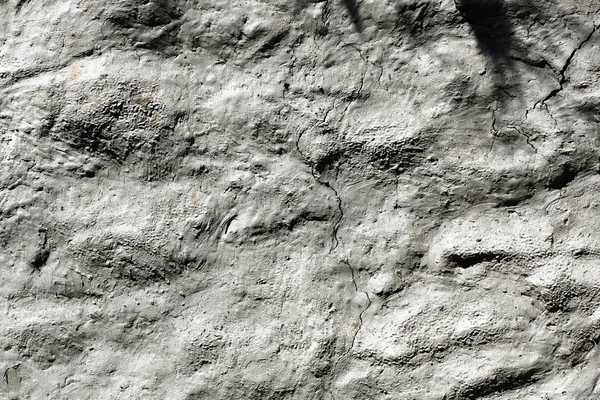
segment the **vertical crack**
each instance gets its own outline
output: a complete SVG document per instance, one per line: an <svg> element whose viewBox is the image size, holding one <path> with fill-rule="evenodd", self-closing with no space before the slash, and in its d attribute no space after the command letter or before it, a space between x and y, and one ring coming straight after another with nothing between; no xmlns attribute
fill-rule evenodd
<svg viewBox="0 0 600 400"><path fill-rule="evenodd" d="M338 218L334 222L331 235L333 244L330 249L330 253L337 248L339 244L338 233L341 223L344 217L344 213L342 204L342 200L338 192L329 182L321 180L319 176L315 170L315 165L305 153L301 150L300 145L300 141L305 131L301 131L299 134L295 144L297 150L306 163L310 166L311 174L316 181L323 186L329 189L333 193L335 197L337 202L338 214Z"/></svg>
<svg viewBox="0 0 600 400"><path fill-rule="evenodd" d="M499 107L498 106L496 102L496 106L492 111L492 120L490 130L490 132L492 136L492 141L488 150L488 154L492 151L495 143L495 141L499 133L498 129L496 127L496 111L497 113Z"/></svg>
<svg viewBox="0 0 600 400"><path fill-rule="evenodd" d="M361 79L358 89L352 91L352 92L346 99L348 100L348 104L344 107L342 114L345 117L347 114L347 112L351 105L357 100L361 97L361 93L363 89L365 80L368 73L368 67L367 69L364 73Z"/></svg>
<svg viewBox="0 0 600 400"><path fill-rule="evenodd" d="M341 358L345 357L350 353L354 346L357 337L362 327L363 323L363 315L367 310L371 306L372 302L368 292L360 289L357 284L355 277L355 271L347 259L342 261L348 268L351 274L352 282L357 293L363 293L366 297L368 303L364 309L360 313L358 317L359 319L359 325L354 333L350 348L344 353Z"/></svg>
<svg viewBox="0 0 600 400"><path fill-rule="evenodd" d="M332 368L333 372L337 366L342 360L349 356L353 349L355 345L357 337L361 330L363 325L363 315L369 308L372 304L372 301L367 291L361 290L358 285L356 281L356 275L355 270L347 259L343 259L342 263L347 266L348 270L350 271L352 283L357 294L358 293L363 293L366 298L368 303L361 311L358 316L359 324L354 332L350 346L334 363ZM325 392L329 394L331 398L335 400L335 398L329 389L325 389ZM337 374L334 372L334 375L331 377L330 384L334 381Z"/></svg>
<svg viewBox="0 0 600 400"><path fill-rule="evenodd" d="M321 380L320 388L323 394L328 394L331 399L335 400L331 387L339 372L338 367L341 363L351 355L364 322L363 317L365 313L372 305L372 301L368 292L360 288L356 279L356 271L346 257L342 262L348 269L350 273L352 284L356 293L362 293L366 299L367 302L365 306L361 308L358 314L358 326L353 330L351 342L348 347L333 363L329 374ZM295 143L296 149L304 161L310 168L310 172L316 182L330 190L337 200L338 216L333 225L331 234L332 242L330 253L336 249L339 245L338 231L345 216L341 196L335 187L329 182L321 179L321 174L317 172L315 163L309 157L302 149L300 143L306 131L302 130L299 133ZM345 106L342 113L343 117L345 117L350 106L361 98L366 79L370 72L369 64L378 69L379 73L378 82L383 74L383 67L372 62L364 57L360 49L353 45L343 43L355 49L364 62L366 67L359 84L345 100L349 101ZM334 100L332 107L327 110L321 122L325 124L329 116L336 106L336 101Z"/></svg>
<svg viewBox="0 0 600 400"><path fill-rule="evenodd" d="M369 74L369 70L368 66L371 65L375 68L379 70L379 75L377 78L377 82L379 83L383 74L383 67L371 61L363 55L362 50L357 46L353 44L344 42L343 40L339 41L345 46L350 47L356 51L367 67L363 75L359 86L357 90L352 92L348 98L349 102L346 106L343 112L344 117L346 115L347 111L352 104L361 97L361 95L367 75Z"/></svg>

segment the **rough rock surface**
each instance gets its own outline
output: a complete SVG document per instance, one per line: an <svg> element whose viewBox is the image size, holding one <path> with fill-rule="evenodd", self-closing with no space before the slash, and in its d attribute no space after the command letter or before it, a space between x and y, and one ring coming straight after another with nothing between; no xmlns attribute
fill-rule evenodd
<svg viewBox="0 0 600 400"><path fill-rule="evenodd" d="M600 4L591 0L115 0L3 0L0 5L0 399L595 399L600 398L600 154Z"/></svg>

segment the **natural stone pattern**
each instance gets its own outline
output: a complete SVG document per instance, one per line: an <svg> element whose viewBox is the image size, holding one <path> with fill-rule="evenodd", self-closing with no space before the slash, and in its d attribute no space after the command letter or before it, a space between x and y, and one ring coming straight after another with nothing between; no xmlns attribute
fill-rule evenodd
<svg viewBox="0 0 600 400"><path fill-rule="evenodd" d="M600 119L600 6L594 1L520 0L287 0L134 0L102 1L6 0L0 4L0 348L0 398L15 399L591 399L599 397L600 283L600 192L598 123Z"/></svg>

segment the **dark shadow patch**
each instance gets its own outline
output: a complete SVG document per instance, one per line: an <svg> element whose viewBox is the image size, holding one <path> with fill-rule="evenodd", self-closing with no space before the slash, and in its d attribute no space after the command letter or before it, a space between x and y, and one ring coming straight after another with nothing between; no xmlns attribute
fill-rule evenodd
<svg viewBox="0 0 600 400"><path fill-rule="evenodd" d="M464 269L470 268L474 266L482 263L489 262L498 261L507 257L507 255L500 252L479 252L471 254L452 254L447 257L448 262L450 265L458 267Z"/></svg>
<svg viewBox="0 0 600 400"><path fill-rule="evenodd" d="M112 8L105 13L104 19L113 29L109 32L103 32L104 38L117 37L127 37L134 48L140 48L155 51L166 56L176 56L179 43L178 34L184 13L180 8L166 0L129 0L120 6Z"/></svg>
<svg viewBox="0 0 600 400"><path fill-rule="evenodd" d="M405 32L413 36L417 36L425 32L427 21L432 21L438 10L436 7L432 7L430 2L418 0L414 2L401 2L397 3L395 12L396 16L393 29L394 30Z"/></svg>
<svg viewBox="0 0 600 400"><path fill-rule="evenodd" d="M578 174L578 169L569 163L562 163L558 168L554 176L551 176L548 183L548 187L551 189L561 189L567 186L571 182L575 179Z"/></svg>
<svg viewBox="0 0 600 400"><path fill-rule="evenodd" d="M318 158L314 164L314 170L317 174L322 175L326 171L330 169L338 169L340 160L343 158L343 151L339 149L333 149L332 151L325 154Z"/></svg>
<svg viewBox="0 0 600 400"><path fill-rule="evenodd" d="M539 380L548 370L543 366L531 366L533 367L520 369L514 368L500 368L488 377L482 379L472 383L461 386L445 397L447 400L470 399L478 399L496 393L501 393L512 390L529 386Z"/></svg>
<svg viewBox="0 0 600 400"><path fill-rule="evenodd" d="M359 12L359 8L356 0L343 0L344 5L351 19L356 31L361 32L363 31L363 26L361 17Z"/></svg>
<svg viewBox="0 0 600 400"><path fill-rule="evenodd" d="M48 249L42 248L44 249L39 249L34 256L30 261L30 266L36 271L40 271L41 269L46 263L50 255L50 251Z"/></svg>
<svg viewBox="0 0 600 400"><path fill-rule="evenodd" d="M503 0L455 0L455 4L458 11L471 28L480 50L491 61L494 87L492 96L501 103L509 97L517 97L521 90L518 78L515 74L511 51L524 47L516 39L514 33L514 27L509 15L507 7Z"/></svg>
<svg viewBox="0 0 600 400"><path fill-rule="evenodd" d="M508 53L513 41L513 27L508 17L506 7L502 0L458 0L455 3L458 10L471 27L480 47L482 51L492 59L496 64L501 65L508 57Z"/></svg>

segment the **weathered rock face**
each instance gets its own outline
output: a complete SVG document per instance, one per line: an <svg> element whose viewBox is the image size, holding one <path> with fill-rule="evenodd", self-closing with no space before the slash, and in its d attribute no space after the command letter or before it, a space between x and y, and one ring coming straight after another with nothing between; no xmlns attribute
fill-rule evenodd
<svg viewBox="0 0 600 400"><path fill-rule="evenodd" d="M68 399L598 399L600 320L600 139L600 7L596 1L496 0L343 0L62 1L10 0L0 3L0 142L0 188L1 398Z"/></svg>

